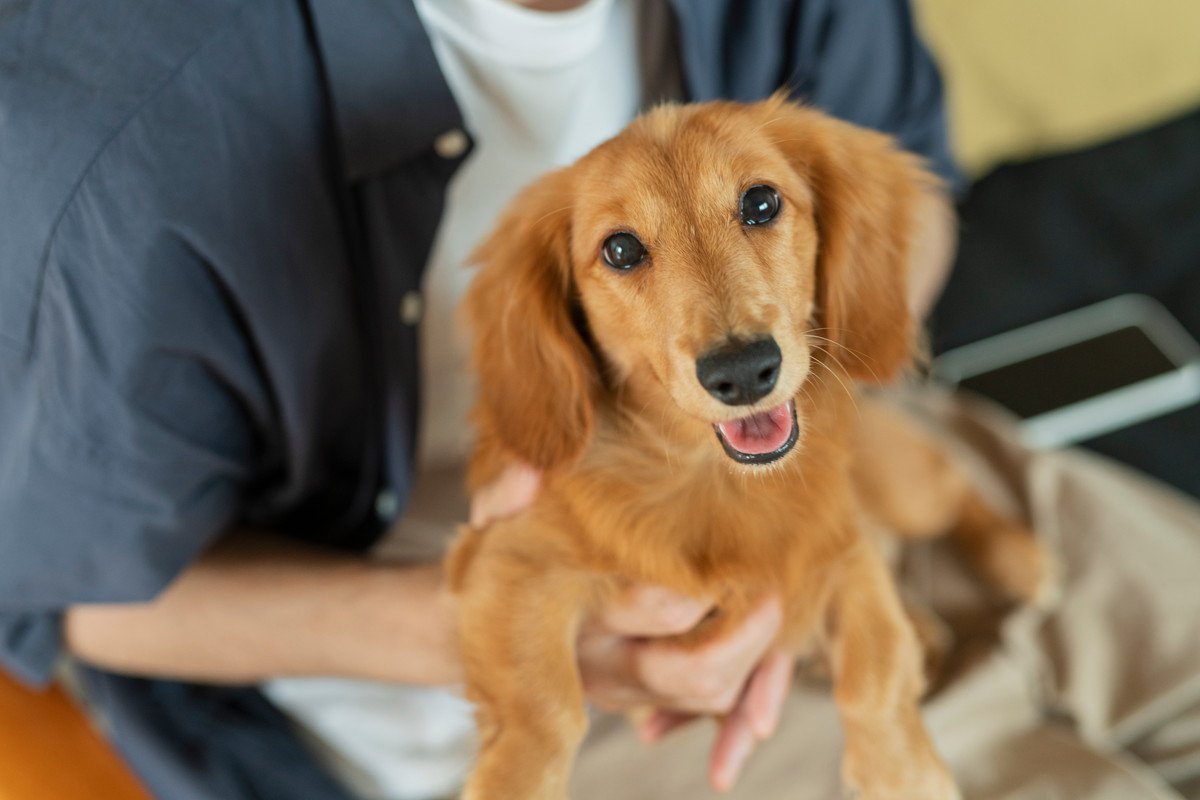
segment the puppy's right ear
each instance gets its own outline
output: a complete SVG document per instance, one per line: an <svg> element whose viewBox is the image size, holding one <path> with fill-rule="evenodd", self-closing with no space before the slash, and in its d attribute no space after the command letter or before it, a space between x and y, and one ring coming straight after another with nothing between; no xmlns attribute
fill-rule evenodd
<svg viewBox="0 0 1200 800"><path fill-rule="evenodd" d="M598 381L593 359L573 322L570 309L570 225L573 190L570 168L547 175L518 195L470 259L482 265L466 295L464 307L472 337L472 363L479 382L473 417L483 444L495 444L538 469L549 469L577 458L590 438L593 421L593 403Z"/></svg>

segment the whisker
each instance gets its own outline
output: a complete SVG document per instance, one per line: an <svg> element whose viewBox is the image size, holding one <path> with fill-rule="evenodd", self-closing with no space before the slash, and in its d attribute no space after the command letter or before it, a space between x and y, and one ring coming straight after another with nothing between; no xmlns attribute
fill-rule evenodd
<svg viewBox="0 0 1200 800"><path fill-rule="evenodd" d="M823 330L835 332L835 329L827 328L816 328L806 331L806 335L826 342L840 348L848 354L856 358L861 365L869 372L874 380L878 383L882 383L874 370L872 365L864 354L836 340L817 334L816 331ZM830 353L830 358L836 358Z"/></svg>
<svg viewBox="0 0 1200 800"><path fill-rule="evenodd" d="M861 417L857 401L857 395L837 373L830 365L823 360L817 358L814 363L821 365L840 385L853 405L857 414ZM813 345L814 349L829 355L829 353L818 345Z"/></svg>

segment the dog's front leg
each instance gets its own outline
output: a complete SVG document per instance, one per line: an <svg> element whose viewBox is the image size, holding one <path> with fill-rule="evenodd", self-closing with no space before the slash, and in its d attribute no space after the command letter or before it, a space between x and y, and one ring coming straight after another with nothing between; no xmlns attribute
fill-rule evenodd
<svg viewBox="0 0 1200 800"><path fill-rule="evenodd" d="M846 743L842 775L850 795L867 800L952 800L960 796L949 772L937 754L922 721L918 703L923 686L921 648L906 616L892 577L877 550L863 543L848 554L831 599L832 645L831 650L835 696L844 727Z"/></svg>
<svg viewBox="0 0 1200 800"><path fill-rule="evenodd" d="M466 672L468 697L476 704L480 735L480 753L463 794L463 800L567 800L570 769L588 724L574 646L581 610L582 578L566 570L548 571L510 552L491 552L486 548L478 554L459 590L459 634ZM492 529L485 534L500 541L508 532Z"/></svg>

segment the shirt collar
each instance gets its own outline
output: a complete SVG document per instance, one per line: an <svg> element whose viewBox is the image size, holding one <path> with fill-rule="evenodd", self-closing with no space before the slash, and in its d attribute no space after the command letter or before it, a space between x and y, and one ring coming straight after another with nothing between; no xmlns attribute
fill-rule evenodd
<svg viewBox="0 0 1200 800"><path fill-rule="evenodd" d="M338 130L342 162L348 181L356 181L427 152L437 135L463 125L462 117L439 66L431 44L411 0L309 0L316 34L322 53L331 97L333 118Z"/></svg>

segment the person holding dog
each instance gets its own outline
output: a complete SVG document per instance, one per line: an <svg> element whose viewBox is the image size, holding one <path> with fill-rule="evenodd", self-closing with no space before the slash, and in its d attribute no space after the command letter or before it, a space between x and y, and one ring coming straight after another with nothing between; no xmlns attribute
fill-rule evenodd
<svg viewBox="0 0 1200 800"><path fill-rule="evenodd" d="M81 691L147 785L162 797L433 797L451 792L465 762L469 719L457 701L425 689L459 680L452 607L435 555L468 508L458 493L468 395L451 311L470 274L459 268L497 211L523 183L584 153L656 101L763 98L779 88L845 119L892 133L954 185L938 77L902 0L867 9L835 1L429 0L222 2L165 6L136 0L19 4L0 16L0 208L0 519L0 664L31 683L45 683L68 655ZM709 765L713 784L729 788L757 742L771 735L790 680L790 658L768 650L781 616L770 602L731 636L693 653L662 640L696 626L715 599L678 597L658 587L630 585L627 596L585 626L580 665L592 702L605 708L655 707L640 733L650 741L701 714L727 714ZM539 475L516 466L469 501L475 523L516 513L536 495ZM911 301L927 311L949 263L952 235L947 210Z"/></svg>

